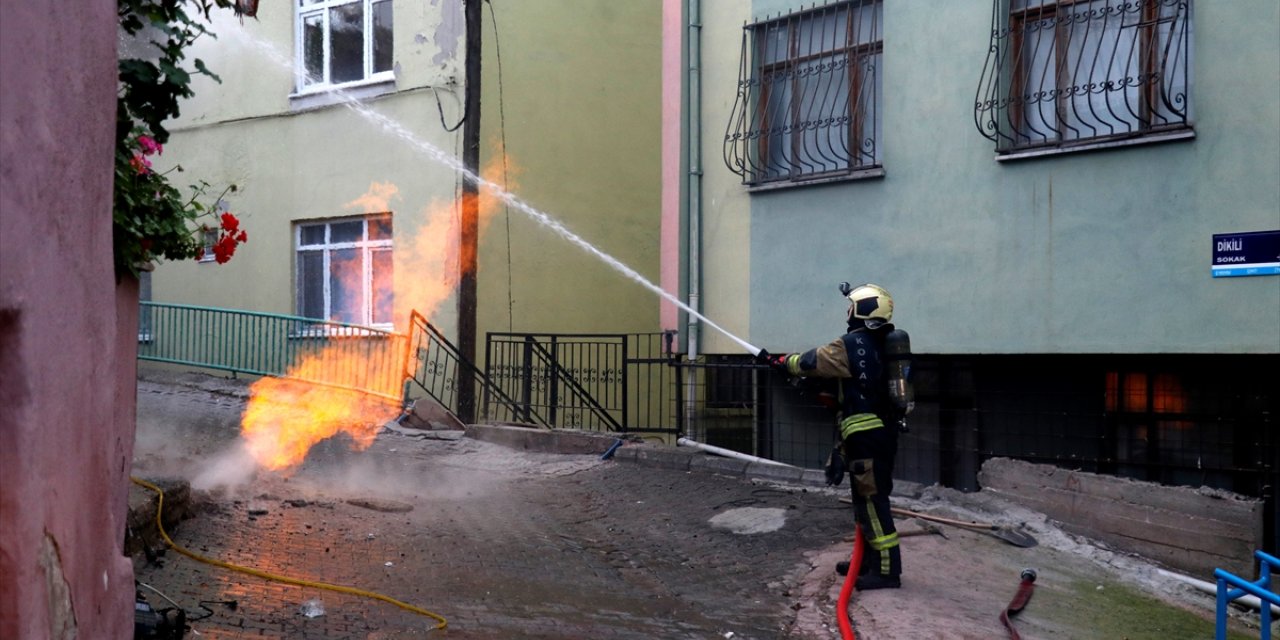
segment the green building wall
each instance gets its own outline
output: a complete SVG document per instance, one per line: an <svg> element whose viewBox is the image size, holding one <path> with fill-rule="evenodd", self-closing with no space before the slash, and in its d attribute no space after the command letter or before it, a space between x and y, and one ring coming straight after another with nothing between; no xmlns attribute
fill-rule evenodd
<svg viewBox="0 0 1280 640"><path fill-rule="evenodd" d="M553 2L494 0L483 6L482 165L501 167L496 151L505 140L511 190L526 202L563 223L570 230L655 283L659 277L659 257L661 4L610 0L560 0ZM480 241L478 284L478 333L482 340L486 331L549 332L658 332L658 297L515 209L496 211Z"/></svg>
<svg viewBox="0 0 1280 640"><path fill-rule="evenodd" d="M157 165L160 169L181 163L185 171L173 177L178 186L203 180L213 185L210 200L227 184L237 184L238 191L225 197L229 209L239 217L250 238L227 264L185 262L161 264L153 275L154 300L289 314L295 313L293 228L296 221L352 216L368 212L354 202L369 193L374 183L395 185L396 195L389 202L397 250L403 249L427 224L430 210L456 211L455 196L460 183L457 174L415 147L422 142L456 155L460 150L460 133L446 131L437 110L436 95L448 117L456 118L461 110L462 13L427 3L394 3L394 86L366 101L369 107L406 130L415 142L409 143L333 99L293 97L294 16L291 3L262 3L257 19L241 22L226 12L218 12L212 29L219 38L202 40L189 57L202 59L221 79L221 84L200 76L193 85L194 97L183 104L183 117L170 127L173 135ZM456 331L456 300L451 296L432 311L423 307L429 296L412 294L398 298L397 307L420 308L451 337ZM414 291L416 274L396 270L397 291Z"/></svg>
<svg viewBox="0 0 1280 640"><path fill-rule="evenodd" d="M883 178L750 193L717 158L735 92L743 22L800 9L799 4L771 1L702 3L704 198L703 302L708 317L729 327L744 327L752 343L776 351L796 350L829 340L844 330L845 302L835 289L838 281L881 283L894 294L895 320L912 333L914 350L923 353L1280 353L1280 276L1211 278L1212 234L1280 229L1280 6L1268 0L1194 3L1192 30L1192 106L1195 140L996 162L993 145L974 128L973 100L989 43L992 1L914 2L886 0L884 8ZM706 352L734 353L742 350L720 336L708 335Z"/></svg>
<svg viewBox="0 0 1280 640"><path fill-rule="evenodd" d="M347 206L379 182L396 185L400 198L391 201L398 249L426 223L426 208L455 208L461 177L340 104L318 105L294 98L291 68L276 61L293 57L293 7L287 3L263 4L257 20L239 21L224 12L212 27L219 38L203 41L195 52L223 81L198 79L159 166L184 165L178 185L202 179L214 185L210 199L227 183L241 188L225 198L251 238L228 264L164 263L154 273L154 300L294 314L293 222L358 214ZM657 281L659 253L660 5L596 0L533 3L496 0L483 6L482 165L496 168L489 178L508 183L513 193L651 280ZM480 341L487 331L644 332L659 330L657 297L513 208L498 209L481 235L478 278ZM461 157L461 129L446 131L462 119L464 40L461 4L395 2L395 90L367 100L371 107L407 128L415 138ZM451 339L456 335L456 296L449 296L431 318ZM396 272L398 290L413 274ZM506 165L496 151L506 142Z"/></svg>

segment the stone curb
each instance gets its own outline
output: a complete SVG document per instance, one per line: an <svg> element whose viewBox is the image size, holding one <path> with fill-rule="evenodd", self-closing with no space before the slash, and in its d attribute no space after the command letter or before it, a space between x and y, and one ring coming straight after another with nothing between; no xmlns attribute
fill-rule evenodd
<svg viewBox="0 0 1280 640"><path fill-rule="evenodd" d="M513 425L466 425L465 432L467 437L516 449L536 452L566 454L604 454L620 437L608 434L560 429L552 430L533 426Z"/></svg>

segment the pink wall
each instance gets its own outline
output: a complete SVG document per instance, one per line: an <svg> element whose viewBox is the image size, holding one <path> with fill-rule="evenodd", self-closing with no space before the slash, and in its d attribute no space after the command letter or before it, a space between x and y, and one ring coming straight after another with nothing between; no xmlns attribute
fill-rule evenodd
<svg viewBox="0 0 1280 640"><path fill-rule="evenodd" d="M122 554L135 411L136 281L117 283L112 269L111 205L116 49L115 0L27 0L0 3L0 638L131 638L133 589L131 564Z"/></svg>

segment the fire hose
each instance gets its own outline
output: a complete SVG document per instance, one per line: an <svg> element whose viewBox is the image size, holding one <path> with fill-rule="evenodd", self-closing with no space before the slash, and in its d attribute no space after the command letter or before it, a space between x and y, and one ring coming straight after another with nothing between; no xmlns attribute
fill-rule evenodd
<svg viewBox="0 0 1280 640"><path fill-rule="evenodd" d="M1034 585L1037 575L1035 569L1023 569L1021 576L1021 582L1014 597L1008 606L1000 615L1000 620L1008 631L1012 640L1021 640L1021 636L1013 626L1010 618L1022 611L1031 598L1034 590Z"/></svg>
<svg viewBox="0 0 1280 640"><path fill-rule="evenodd" d="M852 552L849 569L846 573L837 604L837 618L842 640L857 640L849 620L848 609L849 601L854 587L861 563L863 548L863 533L860 525L856 525Z"/></svg>
<svg viewBox="0 0 1280 640"><path fill-rule="evenodd" d="M162 489L154 484L131 476L132 482L156 493L158 497L156 517L156 526L165 543L171 548L183 555L200 562L269 580L297 586L309 587L379 600L396 606L407 611L431 618L439 622L433 628L437 630L446 629L447 623L445 618L435 613L376 592L351 587L289 577L201 556L175 543L165 531L162 520L164 493Z"/></svg>

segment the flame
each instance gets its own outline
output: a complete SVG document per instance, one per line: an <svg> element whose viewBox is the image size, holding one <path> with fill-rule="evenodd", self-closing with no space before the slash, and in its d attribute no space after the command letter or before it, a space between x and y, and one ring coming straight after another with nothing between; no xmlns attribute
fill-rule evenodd
<svg viewBox="0 0 1280 640"><path fill-rule="evenodd" d="M260 466L277 471L287 471L301 463L313 445L344 432L351 437L353 447L361 451L371 445L382 424L396 414L396 408L387 400L360 392L317 385L292 379L266 377L251 386L250 399L242 419L242 434L248 450ZM305 358L299 369L311 369L328 367L322 355Z"/></svg>
<svg viewBox="0 0 1280 640"><path fill-rule="evenodd" d="M288 472L302 463L313 445L345 432L356 450L363 450L372 444L381 426L399 410L388 399L355 391L309 383L304 380L333 380L333 371L362 372L367 370L361 350L346 348L343 340L299 357L284 378L264 377L251 386L249 403L242 417L242 434L248 450L260 466L271 470ZM429 318L453 294L460 279L460 214L462 201L455 204L433 204L422 211L424 221L410 238L394 238L392 283L396 326L406 327L410 311L416 309ZM400 197L398 187L388 182L373 182L368 191L344 206L371 214L391 211L390 202ZM478 234L482 236L501 200L484 192L478 197ZM348 276L358 277L363 269L338 269L344 286L358 287L358 281L347 281ZM487 177L509 165L499 153L483 174ZM398 392L399 380L387 380L380 392L393 396ZM464 264L476 264L473 254ZM409 226L396 224L397 230Z"/></svg>

